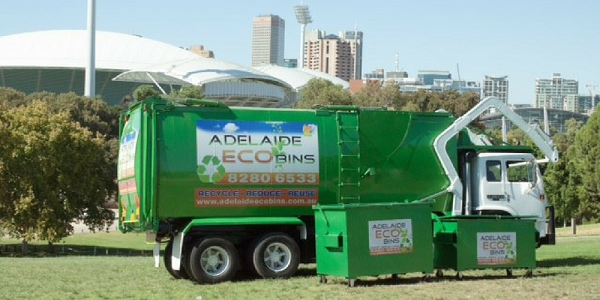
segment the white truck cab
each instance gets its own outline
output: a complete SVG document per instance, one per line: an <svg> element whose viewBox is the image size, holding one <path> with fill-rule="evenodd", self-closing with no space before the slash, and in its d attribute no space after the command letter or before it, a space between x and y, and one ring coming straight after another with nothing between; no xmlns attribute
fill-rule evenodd
<svg viewBox="0 0 600 300"><path fill-rule="evenodd" d="M446 192L453 193L452 216L476 214L508 215L518 217L531 217L536 219L536 226L541 244L554 244L554 208L548 205L540 172L534 157L531 153L515 153L511 150L504 152L480 152L472 156L466 154L466 167L460 172L465 172L460 176L446 150L447 142L464 129L479 116L491 108L495 108L529 136L534 143L546 157L546 162L555 163L559 160L558 151L550 137L536 125L528 124L496 97L487 97L458 119L435 139L434 144L437 155L449 181L445 191L423 198L427 200ZM475 145L488 146L485 141L472 140ZM549 220L546 220L546 209L550 209Z"/></svg>
<svg viewBox="0 0 600 300"><path fill-rule="evenodd" d="M469 162L470 170L470 184L468 184L470 200L466 207L466 214L487 215L536 216L536 228L541 236L546 236L546 209L548 205L541 173L533 155L529 153L480 153Z"/></svg>

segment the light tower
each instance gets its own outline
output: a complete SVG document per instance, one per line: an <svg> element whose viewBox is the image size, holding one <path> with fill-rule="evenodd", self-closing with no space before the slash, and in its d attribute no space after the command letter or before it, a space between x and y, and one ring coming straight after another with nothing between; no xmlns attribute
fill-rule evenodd
<svg viewBox="0 0 600 300"><path fill-rule="evenodd" d="M95 0L88 0L87 28L88 40L88 55L87 64L85 70L85 78L84 95L91 98L95 98Z"/></svg>
<svg viewBox="0 0 600 300"><path fill-rule="evenodd" d="M312 19L310 15L309 9L307 5L304 5L301 1L301 4L294 6L294 9L297 20L301 25L301 38L300 53L300 57L299 68L304 68L304 55L305 33L305 29L307 24L312 23Z"/></svg>

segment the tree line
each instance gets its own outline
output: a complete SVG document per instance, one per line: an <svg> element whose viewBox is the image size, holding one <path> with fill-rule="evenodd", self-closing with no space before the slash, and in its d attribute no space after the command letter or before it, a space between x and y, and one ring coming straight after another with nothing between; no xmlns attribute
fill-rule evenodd
<svg viewBox="0 0 600 300"><path fill-rule="evenodd" d="M381 84L378 82L369 82L359 91L355 95L345 89L340 85L335 85L329 81L321 79L312 79L307 84L300 92L301 101L297 102L294 108L311 108L315 106L336 105L354 105L364 107L384 107L396 110L410 111L431 112L441 109L450 112L456 116L461 116L474 106L479 102L479 95L475 93L469 93L461 94L454 90L433 93L429 91L421 90L414 93L401 93L398 84L392 81Z"/></svg>
<svg viewBox="0 0 600 300"><path fill-rule="evenodd" d="M93 230L103 230L112 224L115 215L105 205L107 200L116 197L116 163L118 152L118 129L120 112L133 100L125 99L122 107L111 107L101 100L79 96L73 93L57 94L44 92L27 95L10 88L0 88L0 237L7 235L24 241L43 240L54 243L73 233L72 222L82 222ZM555 205L559 223L574 217L581 221L598 221L600 214L600 116L594 112L587 125L570 119L567 132L554 134L553 138L561 154L559 163L547 166L544 175L547 193L551 203ZM445 110L457 116L461 116L479 102L479 95L472 93L460 94L455 91L401 93L396 83L368 84L355 94L325 80L313 79L300 92L302 100L294 108L309 108L321 105L353 105L365 107L385 107L389 109L420 112ZM202 97L202 89L198 87L185 87L170 96L182 98ZM135 101L159 94L152 86L141 86L133 92ZM522 132L514 130L509 133L509 138L516 143L531 144ZM498 135L499 130L490 130L490 135Z"/></svg>

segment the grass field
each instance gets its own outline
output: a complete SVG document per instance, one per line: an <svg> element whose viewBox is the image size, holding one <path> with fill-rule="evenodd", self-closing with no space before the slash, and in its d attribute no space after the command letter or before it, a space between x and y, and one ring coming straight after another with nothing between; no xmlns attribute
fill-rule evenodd
<svg viewBox="0 0 600 300"><path fill-rule="evenodd" d="M514 278L506 278L504 271L466 271L464 281L455 280L453 271L446 271L446 277L432 282L421 282L421 274L409 274L396 279L382 276L378 278L360 278L355 288L348 288L342 278L329 278L329 284L320 284L313 265L303 265L296 276L287 280L238 279L234 281L215 285L198 285L186 280L173 280L163 267L154 269L152 257L127 257L119 256L99 257L79 256L10 258L0 256L0 299L189 299L193 300L228 299L476 299L600 299L600 235L559 236L556 246L545 246L537 250L538 265L533 278L522 278L525 271L516 269ZM77 234L63 243L73 245L110 247L124 249L129 248L150 250L152 246L144 244L144 235L112 233ZM0 243L15 243L16 241L3 239Z"/></svg>

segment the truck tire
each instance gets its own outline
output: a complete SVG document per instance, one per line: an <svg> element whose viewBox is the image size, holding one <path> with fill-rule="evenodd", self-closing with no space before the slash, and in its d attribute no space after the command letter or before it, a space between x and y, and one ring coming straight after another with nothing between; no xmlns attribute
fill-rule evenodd
<svg viewBox="0 0 600 300"><path fill-rule="evenodd" d="M254 268L257 274L264 278L284 278L292 276L297 270L300 259L300 252L299 247L295 240L288 235L283 233L269 233L259 238L253 243L252 252L252 260Z"/></svg>
<svg viewBox="0 0 600 300"><path fill-rule="evenodd" d="M166 268L170 275L176 279L189 279L188 273L187 273L183 267L186 264L182 262L182 267L181 265L180 270L173 270L171 266L171 259L173 243L173 242L172 238L168 243L165 249L164 254L164 260L163 260Z"/></svg>
<svg viewBox="0 0 600 300"><path fill-rule="evenodd" d="M215 237L206 238L198 240L191 250L187 259L191 275L196 282L212 284L230 280L235 274L239 267L239 256L237 251L233 244L226 239Z"/></svg>

